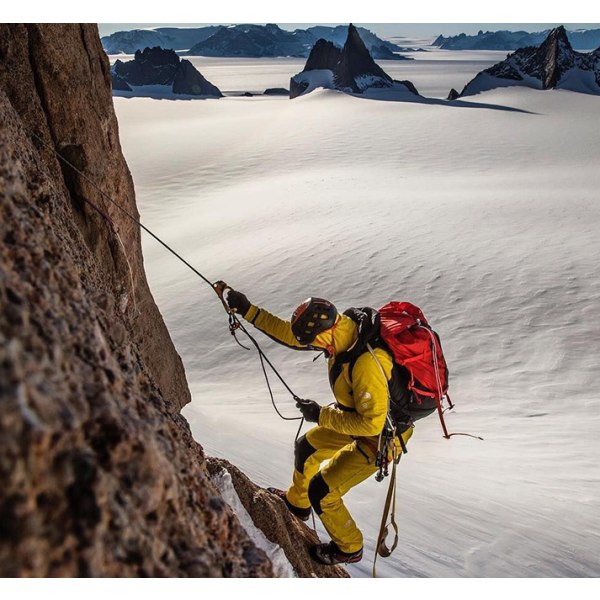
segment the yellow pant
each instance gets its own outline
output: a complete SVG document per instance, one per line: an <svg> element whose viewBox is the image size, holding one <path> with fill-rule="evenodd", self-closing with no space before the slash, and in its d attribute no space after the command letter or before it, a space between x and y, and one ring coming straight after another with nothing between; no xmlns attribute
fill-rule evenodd
<svg viewBox="0 0 600 600"><path fill-rule="evenodd" d="M287 493L287 498L290 503L301 508L312 507L319 516L331 538L343 552L353 553L363 547L363 537L354 520L343 503L342 498L349 490L376 472L375 461L377 438L360 439L356 440L351 437L323 427L317 426L298 439L295 450L295 467L292 484ZM402 434L405 444L411 436L414 429L410 428ZM320 470L321 463L326 460L330 461ZM397 451L400 452L400 444L397 442Z"/></svg>

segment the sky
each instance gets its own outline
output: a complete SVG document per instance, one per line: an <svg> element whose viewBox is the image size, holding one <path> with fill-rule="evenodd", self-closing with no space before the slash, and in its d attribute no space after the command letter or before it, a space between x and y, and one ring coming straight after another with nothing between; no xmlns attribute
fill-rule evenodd
<svg viewBox="0 0 600 600"><path fill-rule="evenodd" d="M480 29L485 31L490 30L494 31L503 29L516 31L520 30L532 32L541 31L552 28L559 25L564 24L568 30L600 28L600 24L580 23L353 23L366 28L383 37L405 36L410 37L436 37L440 34L447 35L456 35L463 32L469 34L476 34ZM129 30L139 28L145 28L171 26L182 27L198 27L217 24L231 24L226 22L218 23L99 23L100 36L108 35L117 31ZM299 28L303 29L315 25L324 25L333 26L341 23L313 23L277 23L281 28L292 30Z"/></svg>

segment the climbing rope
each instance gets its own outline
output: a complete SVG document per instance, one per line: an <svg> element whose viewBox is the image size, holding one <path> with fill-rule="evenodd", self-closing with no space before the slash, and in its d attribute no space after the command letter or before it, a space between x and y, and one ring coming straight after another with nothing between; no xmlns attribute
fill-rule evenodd
<svg viewBox="0 0 600 600"><path fill-rule="evenodd" d="M99 192L102 197L114 206L133 222L158 242L196 275L212 288L221 301L228 315L230 332L238 344L246 350L250 350L237 339L236 331L241 331L247 336L257 350L265 379L273 407L280 418L290 421L301 420L296 436L297 441L304 422L304 417L300 416L294 417L286 417L278 409L275 402L265 363L269 366L296 402L301 399L293 391L266 355L256 340L239 320L236 314L228 305L224 296L225 291L231 288L223 281L212 282L131 213L104 191L91 179L58 151L55 147L44 140L34 132L29 133L45 147L52 151L60 160L78 174L95 189ZM129 267L133 290L133 277L125 249L112 219L94 203L85 197L85 202L89 205L105 220L110 224L122 247ZM126 196L128 202L130 197Z"/></svg>

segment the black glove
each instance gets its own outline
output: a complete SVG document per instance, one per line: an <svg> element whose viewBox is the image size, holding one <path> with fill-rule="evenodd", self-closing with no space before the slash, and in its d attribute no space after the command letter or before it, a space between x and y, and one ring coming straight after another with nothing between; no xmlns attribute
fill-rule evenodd
<svg viewBox="0 0 600 600"><path fill-rule="evenodd" d="M242 316L245 316L249 310L251 306L251 304L247 297L243 293L230 289L229 288L227 295L227 302L230 308Z"/></svg>
<svg viewBox="0 0 600 600"><path fill-rule="evenodd" d="M303 399L297 401L296 407L299 409L302 415L307 422L311 422L318 423L320 415L321 407L318 403L312 400L301 400Z"/></svg>

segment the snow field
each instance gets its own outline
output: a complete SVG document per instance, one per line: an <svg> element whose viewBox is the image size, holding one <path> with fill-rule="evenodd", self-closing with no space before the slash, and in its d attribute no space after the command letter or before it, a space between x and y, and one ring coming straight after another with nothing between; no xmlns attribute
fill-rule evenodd
<svg viewBox="0 0 600 600"><path fill-rule="evenodd" d="M504 88L469 98L465 103L375 101L321 90L292 101L275 96L186 102L115 98L124 151L134 177L142 221L212 280L224 279L259 305L287 318L302 299L313 294L330 299L341 309L407 299L420 306L440 335L451 373L450 391L457 408L446 416L449 429L482 435L484 443L463 436L444 441L435 415L419 423L399 468L398 507L401 543L392 558L378 561L379 576L476 577L599 577L600 521L598 514L599 395L595 384L600 347L599 186L600 129L597 97L562 91L543 92L521 88ZM272 409L256 355L242 351L230 338L225 313L211 291L151 239L144 239L145 262L152 290L185 364L194 402L183 411L207 453L228 458L260 485L288 486L293 466L293 442L298 422L282 422ZM324 360L282 348L257 333L263 348L297 394L326 404L331 401ZM354 576L368 576L387 485L370 480L348 493L346 502L365 534L365 560L349 569ZM296 416L293 401L272 376L278 405L285 414Z"/></svg>

